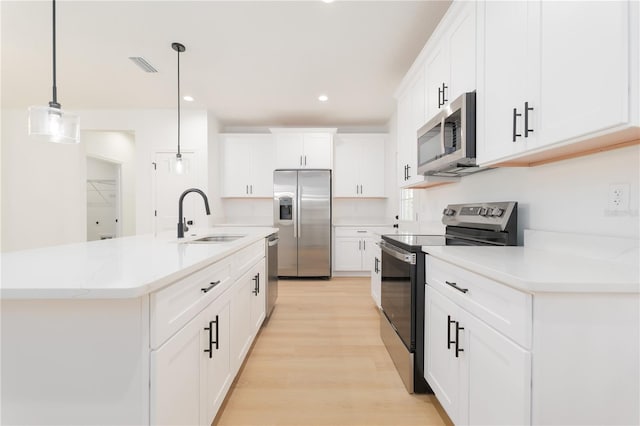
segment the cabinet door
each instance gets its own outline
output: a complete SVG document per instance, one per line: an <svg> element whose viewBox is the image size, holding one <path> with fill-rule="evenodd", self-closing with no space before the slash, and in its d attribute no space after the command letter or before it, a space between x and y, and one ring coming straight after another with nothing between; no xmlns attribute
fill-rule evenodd
<svg viewBox="0 0 640 426"><path fill-rule="evenodd" d="M249 349L252 340L251 323L251 299L253 287L253 270L249 270L239 278L234 288L231 303L231 357L232 377L237 373Z"/></svg>
<svg viewBox="0 0 640 426"><path fill-rule="evenodd" d="M462 316L460 320L464 327L462 343L460 345L463 350L460 392L461 397L460 424L485 425L522 425L531 423L531 354L464 310Z"/></svg>
<svg viewBox="0 0 640 426"><path fill-rule="evenodd" d="M251 153L251 143L245 136L225 135L223 140L222 149L223 152L221 164L222 175L223 197L245 197L249 195L249 190L251 169L250 165Z"/></svg>
<svg viewBox="0 0 640 426"><path fill-rule="evenodd" d="M476 80L476 2L464 2L447 36L449 76L448 83L448 88L445 92L447 101L452 101L464 93L473 91L477 89Z"/></svg>
<svg viewBox="0 0 640 426"><path fill-rule="evenodd" d="M362 239L354 237L335 237L335 256L334 269L337 271L358 271L362 270Z"/></svg>
<svg viewBox="0 0 640 426"><path fill-rule="evenodd" d="M525 116L516 116L514 125L514 107L517 114L523 114L524 103L531 94L528 79L538 72L536 52L530 52L527 47L535 44L535 34L538 30L535 13L537 4L529 1L499 2L486 1L478 5L481 15L479 31L480 55L477 98L477 158L479 163L484 164L522 151L526 149L523 127ZM535 104L536 99L530 98L531 105ZM513 141L514 132L518 137Z"/></svg>
<svg viewBox="0 0 640 426"><path fill-rule="evenodd" d="M305 134L304 137L303 168L322 169L332 169L332 158L333 152L332 147L333 139L333 135L328 133L324 134Z"/></svg>
<svg viewBox="0 0 640 426"><path fill-rule="evenodd" d="M364 197L385 197L385 137L381 135L371 135L362 140L360 157L356 157L355 162L359 168L359 176L360 192L359 196Z"/></svg>
<svg viewBox="0 0 640 426"><path fill-rule="evenodd" d="M252 335L256 335L262 325L265 318L266 304L266 292L267 278L265 272L265 260L263 259L252 269L253 273L252 281L251 302L251 309L250 313L251 321L251 327Z"/></svg>
<svg viewBox="0 0 640 426"><path fill-rule="evenodd" d="M303 167L303 134L299 133L280 133L276 135L276 168L285 169L298 169Z"/></svg>
<svg viewBox="0 0 640 426"><path fill-rule="evenodd" d="M211 349L211 353L203 351L202 372L202 399L201 403L202 411L202 424L211 424L215 417L224 399L232 381L230 356L231 352L230 331L230 302L225 296L223 300L214 302L202 312L202 326L204 338L203 346L207 350Z"/></svg>
<svg viewBox="0 0 640 426"><path fill-rule="evenodd" d="M150 360L150 424L172 425L199 424L200 420L201 363L203 359L203 339L202 318L200 314L155 351L151 351Z"/></svg>
<svg viewBox="0 0 640 426"><path fill-rule="evenodd" d="M628 107L629 69L628 55L629 51L629 1L543 2L541 4L541 73L540 134L545 144L557 142L608 128L627 122L629 115Z"/></svg>
<svg viewBox="0 0 640 426"><path fill-rule="evenodd" d="M261 135L252 141L251 146L251 166L250 197L254 197L269 198L273 197L273 172L275 168L275 154L273 136L269 135Z"/></svg>
<svg viewBox="0 0 640 426"><path fill-rule="evenodd" d="M459 413L459 405L460 358L455 357L455 321L460 321L459 308L449 300L427 284L425 298L425 304L426 308L425 317L425 378L433 390L438 400L449 416L453 423L458 424L460 420Z"/></svg>
<svg viewBox="0 0 640 426"><path fill-rule="evenodd" d="M374 245L374 249L372 249L373 255L373 263L371 269L371 294L376 306L381 307L381 269L382 265L381 260L381 251L379 247Z"/></svg>
<svg viewBox="0 0 640 426"><path fill-rule="evenodd" d="M430 119L440 111L442 107L453 99L449 96L450 90L449 79L449 59L447 55L448 46L446 37L434 45L431 53L426 60L425 69L425 106L426 112L425 116L426 120ZM417 123L419 128L423 123ZM444 87L444 98L442 93Z"/></svg>
<svg viewBox="0 0 640 426"><path fill-rule="evenodd" d="M361 248L362 258L362 262L361 271L369 271L373 269L374 259L377 247L374 243L374 238L362 238L362 244Z"/></svg>
<svg viewBox="0 0 640 426"><path fill-rule="evenodd" d="M355 197L359 196L359 184L360 186L359 174L360 166L363 161L361 156L362 146L361 141L347 135L337 135L335 143L334 176L334 197Z"/></svg>

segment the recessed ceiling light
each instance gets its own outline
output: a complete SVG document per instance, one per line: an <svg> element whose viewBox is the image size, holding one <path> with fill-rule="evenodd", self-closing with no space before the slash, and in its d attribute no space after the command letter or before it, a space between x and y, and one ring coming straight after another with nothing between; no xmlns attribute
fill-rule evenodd
<svg viewBox="0 0 640 426"><path fill-rule="evenodd" d="M187 96L189 95L185 96L182 98L186 101L190 102L194 101L194 98L191 96Z"/></svg>
<svg viewBox="0 0 640 426"><path fill-rule="evenodd" d="M328 101L328 96L326 95L320 95L318 98L318 99L320 102L324 102Z"/></svg>
<svg viewBox="0 0 640 426"><path fill-rule="evenodd" d="M321 0L325 3L331 3L335 0Z"/></svg>

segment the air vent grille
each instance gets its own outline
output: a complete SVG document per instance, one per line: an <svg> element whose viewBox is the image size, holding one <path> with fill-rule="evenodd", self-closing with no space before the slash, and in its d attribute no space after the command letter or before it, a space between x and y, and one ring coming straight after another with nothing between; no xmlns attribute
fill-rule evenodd
<svg viewBox="0 0 640 426"><path fill-rule="evenodd" d="M158 72L158 70L152 66L149 62L142 57L129 57L130 61L131 60L137 65L144 71L150 73L154 73Z"/></svg>

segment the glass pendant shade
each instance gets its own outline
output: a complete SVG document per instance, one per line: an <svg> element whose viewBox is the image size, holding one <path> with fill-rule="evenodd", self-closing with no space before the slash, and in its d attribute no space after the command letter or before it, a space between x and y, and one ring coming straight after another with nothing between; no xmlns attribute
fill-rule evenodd
<svg viewBox="0 0 640 426"><path fill-rule="evenodd" d="M184 167L185 169L181 154L177 153L175 160L173 173L180 175L184 173L185 172Z"/></svg>
<svg viewBox="0 0 640 426"><path fill-rule="evenodd" d="M30 135L46 141L57 143L75 144L79 143L79 117L76 115L65 113L61 109L57 108L41 106L31 106L29 110L28 127Z"/></svg>

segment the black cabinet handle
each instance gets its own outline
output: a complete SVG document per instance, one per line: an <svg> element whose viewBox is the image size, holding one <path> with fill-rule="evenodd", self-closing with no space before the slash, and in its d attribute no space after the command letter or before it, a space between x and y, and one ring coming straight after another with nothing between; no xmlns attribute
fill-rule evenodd
<svg viewBox="0 0 640 426"><path fill-rule="evenodd" d="M524 125L525 133L524 137L527 138L529 133L533 133L534 131L533 129L529 129L529 111L533 111L534 109L533 107L529 107L529 103L525 101L525 108L524 115L525 113L524 120Z"/></svg>
<svg viewBox="0 0 640 426"><path fill-rule="evenodd" d="M212 282L211 282L209 287L205 288L203 288L200 290L204 293L206 293L212 289L219 284L220 284L221 281L219 279L218 281Z"/></svg>
<svg viewBox="0 0 640 426"><path fill-rule="evenodd" d="M257 292L259 295L260 291L260 273L258 273L257 276L256 284L257 288Z"/></svg>
<svg viewBox="0 0 640 426"><path fill-rule="evenodd" d="M467 293L469 290L464 288L458 287L457 283L453 282L445 281L445 283L459 291L463 293Z"/></svg>
<svg viewBox="0 0 640 426"><path fill-rule="evenodd" d="M442 86L442 105L446 105L444 104L449 100L447 99L446 98L445 91L448 87L448 85L447 87L443 81Z"/></svg>
<svg viewBox="0 0 640 426"><path fill-rule="evenodd" d="M410 169L411 169L410 165L407 165L407 181L410 177Z"/></svg>
<svg viewBox="0 0 640 426"><path fill-rule="evenodd" d="M451 349L451 344L456 343L456 342L451 340L451 324L456 323L456 321L452 320L450 315L448 315L447 333L447 349Z"/></svg>
<svg viewBox="0 0 640 426"><path fill-rule="evenodd" d="M459 353L464 351L464 349L460 348L459 345L459 332L460 330L464 330L464 327L460 327L458 321L455 321L456 326L455 341L455 352L456 350L455 357L459 357Z"/></svg>
<svg viewBox="0 0 640 426"><path fill-rule="evenodd" d="M441 98L442 94L442 90L439 86L438 88L438 107L439 109L442 105Z"/></svg>
<svg viewBox="0 0 640 426"><path fill-rule="evenodd" d="M213 345L215 344L215 349L218 350L219 348L219 334L218 319L218 315L216 315L216 319L209 322L209 326L203 329L209 331L209 345L208 349L205 349L204 352L209 354L209 358L212 358ZM213 340L213 326L215 323L216 341Z"/></svg>
<svg viewBox="0 0 640 426"><path fill-rule="evenodd" d="M380 272L379 267L379 260L376 256L374 259L374 271L375 273L379 273Z"/></svg>
<svg viewBox="0 0 640 426"><path fill-rule="evenodd" d="M520 134L516 133L517 121L517 117L519 117L523 115L518 113L516 108L513 108L513 133L512 131L513 137L513 142L516 142L516 138L523 136Z"/></svg>
<svg viewBox="0 0 640 426"><path fill-rule="evenodd" d="M254 288L252 291L253 294L257 296L259 291L258 288L258 286L259 274L257 274L251 279L253 280L255 284L254 283Z"/></svg>

